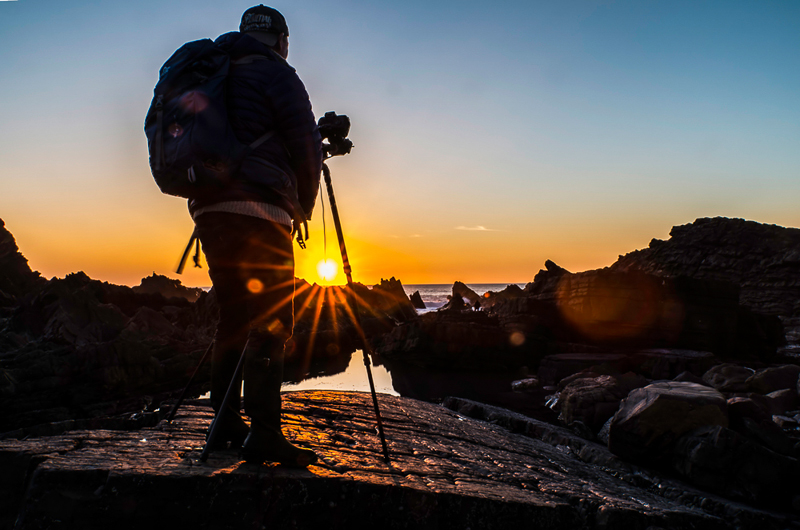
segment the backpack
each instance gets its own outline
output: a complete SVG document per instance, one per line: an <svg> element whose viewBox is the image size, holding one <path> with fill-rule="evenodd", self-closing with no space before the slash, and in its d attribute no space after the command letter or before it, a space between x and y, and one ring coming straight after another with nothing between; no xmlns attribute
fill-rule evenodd
<svg viewBox="0 0 800 530"><path fill-rule="evenodd" d="M144 127L147 138L151 172L162 193L191 199L214 192L232 179L244 157L273 135L275 131L269 131L249 145L241 143L236 137L229 122L226 101L226 79L232 62L227 52L207 38L183 44L164 64L159 72L159 79L154 90L154 96L145 119Z"/></svg>

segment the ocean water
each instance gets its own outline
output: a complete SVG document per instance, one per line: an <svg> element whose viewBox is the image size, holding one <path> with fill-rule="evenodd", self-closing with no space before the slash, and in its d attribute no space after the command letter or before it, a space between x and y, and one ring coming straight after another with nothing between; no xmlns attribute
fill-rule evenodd
<svg viewBox="0 0 800 530"><path fill-rule="evenodd" d="M452 289L453 283L449 284L415 284L403 285L404 290L409 297L416 291L419 291L421 297L426 306L426 310L432 310L440 307L447 302L447 297L452 294ZM504 284L493 283L491 284L465 284L477 294L482 295L489 291L497 292L501 291L511 284L506 283ZM522 288L526 284L513 284Z"/></svg>

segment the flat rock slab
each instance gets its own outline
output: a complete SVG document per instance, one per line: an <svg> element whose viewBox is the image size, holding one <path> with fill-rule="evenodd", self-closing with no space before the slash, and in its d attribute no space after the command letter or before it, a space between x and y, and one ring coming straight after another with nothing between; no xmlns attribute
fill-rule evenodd
<svg viewBox="0 0 800 530"><path fill-rule="evenodd" d="M108 529L162 527L187 528L352 528L401 529L616 528L791 528L795 523L793 518L738 505L726 516L663 497L650 485L641 488L611 466L585 462L570 449L567 431L554 434L559 428L532 420L528 435L514 434L502 426L469 418L435 404L381 394L379 398L392 460L389 465L383 461L369 393L307 391L284 393L285 434L296 443L313 447L321 458L318 464L301 471L273 464L260 466L244 463L233 450L213 453L205 464L199 461L206 429L213 416L207 401L188 402L172 424L134 431L73 431L54 437L0 441L0 508L2 528L37 528Z"/></svg>

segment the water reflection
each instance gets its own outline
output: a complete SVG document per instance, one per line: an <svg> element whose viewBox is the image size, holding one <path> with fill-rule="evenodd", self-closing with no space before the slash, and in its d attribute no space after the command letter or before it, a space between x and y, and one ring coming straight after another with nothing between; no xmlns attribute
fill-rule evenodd
<svg viewBox="0 0 800 530"><path fill-rule="evenodd" d="M349 357L343 371L334 372L322 370L313 371L312 375L306 374L306 378L290 377L284 379L293 379L283 383L282 390L287 391L312 390L361 391L370 392L369 384L361 350L356 350ZM401 395L393 387L391 375L384 366L373 363L371 368L375 385L377 392L398 396Z"/></svg>

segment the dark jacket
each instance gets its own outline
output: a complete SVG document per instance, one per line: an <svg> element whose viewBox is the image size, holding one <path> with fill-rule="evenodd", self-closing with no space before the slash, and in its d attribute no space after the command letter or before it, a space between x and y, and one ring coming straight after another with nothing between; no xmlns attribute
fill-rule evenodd
<svg viewBox="0 0 800 530"><path fill-rule="evenodd" d="M314 117L308 95L294 68L265 45L250 36L237 32L221 35L215 42L230 53L232 63L228 79L228 109L230 122L239 141L248 145L269 131L275 131L274 135L260 146L244 160L236 177L227 188L212 197L190 200L190 211L219 202L235 200L251 200L268 202L282 207L291 213L293 194L306 214L310 216L318 191L322 160L321 138ZM264 56L243 64L233 64L237 60L254 55Z"/></svg>

